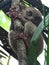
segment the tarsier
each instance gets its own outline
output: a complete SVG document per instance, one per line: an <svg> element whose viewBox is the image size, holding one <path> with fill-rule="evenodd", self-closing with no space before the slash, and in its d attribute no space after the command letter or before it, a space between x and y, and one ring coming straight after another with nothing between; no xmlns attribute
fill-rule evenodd
<svg viewBox="0 0 49 65"><path fill-rule="evenodd" d="M19 65L27 65L28 55L28 51L27 51L29 47L29 41L34 33L37 27L41 21L42 19L42 15L40 11L36 8L34 7L30 7L26 8L26 7L22 5L20 6L16 5L18 6L10 8L10 12L9 10L8 14L11 18L11 22L12 20L11 25L10 32L8 33L9 43L9 44L14 52L15 52L18 57L19 63ZM43 48L43 37L41 33L39 36L37 47L38 45L37 51L38 49L38 55L42 52Z"/></svg>

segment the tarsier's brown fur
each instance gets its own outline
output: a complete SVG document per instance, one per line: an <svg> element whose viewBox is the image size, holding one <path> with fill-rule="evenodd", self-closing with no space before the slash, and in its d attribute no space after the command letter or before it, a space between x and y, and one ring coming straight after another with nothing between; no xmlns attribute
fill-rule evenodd
<svg viewBox="0 0 49 65"><path fill-rule="evenodd" d="M17 11L17 8L14 10L14 8L13 9L14 12L13 11L11 15L9 10L9 14L8 14L11 18L12 19L12 22L11 22L11 28L9 34L8 34L8 38L9 38L9 44L13 50L16 54L18 56L18 60L19 60L19 65L27 65L27 54L28 54L28 51L27 50L29 46L29 41L32 36L34 33L38 25L38 26L42 19L42 15L40 11L36 9L35 7L28 7L28 8L26 8L24 7L24 9L20 10L22 7L21 8L19 6L18 11ZM42 51L43 50L43 37L41 33L38 40L38 44L37 44L38 46L37 50L38 50L38 56ZM21 38L21 33L24 33L24 40ZM28 38L26 43L24 42L25 41L25 35L27 35L26 38L27 38L28 35ZM20 35L18 38L16 38L17 33L19 33ZM26 45L28 41L28 46ZM16 12L19 12L16 14ZM12 16L14 17L12 18ZM15 15L14 14L15 13ZM12 8L11 8L12 9ZM20 8L20 9L19 8Z"/></svg>

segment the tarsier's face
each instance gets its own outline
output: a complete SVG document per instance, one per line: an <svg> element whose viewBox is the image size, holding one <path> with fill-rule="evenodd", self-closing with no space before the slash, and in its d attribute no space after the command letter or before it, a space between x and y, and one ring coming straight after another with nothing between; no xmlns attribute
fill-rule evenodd
<svg viewBox="0 0 49 65"><path fill-rule="evenodd" d="M38 26L42 19L42 15L40 11L34 7L29 7L31 8L26 8L24 12L23 13L23 17L28 20L32 21L37 27ZM33 22L33 21L34 21L35 22Z"/></svg>

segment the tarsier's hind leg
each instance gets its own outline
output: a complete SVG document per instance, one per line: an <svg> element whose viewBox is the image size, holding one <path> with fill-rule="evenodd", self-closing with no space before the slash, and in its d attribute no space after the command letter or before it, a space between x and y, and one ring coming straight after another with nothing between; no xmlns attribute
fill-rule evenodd
<svg viewBox="0 0 49 65"><path fill-rule="evenodd" d="M37 27L36 28L36 24L35 26L32 22L28 22L25 24L25 28L24 33L30 35L28 36L32 37ZM38 40L37 47L36 51L37 49L38 55L43 51L43 39L44 39L42 35L43 34L40 34Z"/></svg>

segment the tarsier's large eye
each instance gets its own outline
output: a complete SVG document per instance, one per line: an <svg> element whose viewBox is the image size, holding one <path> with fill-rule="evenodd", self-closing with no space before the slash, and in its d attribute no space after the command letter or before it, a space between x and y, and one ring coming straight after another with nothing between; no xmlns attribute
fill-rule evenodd
<svg viewBox="0 0 49 65"><path fill-rule="evenodd" d="M26 14L26 15L31 16L32 16L32 12L31 11L27 11Z"/></svg>

